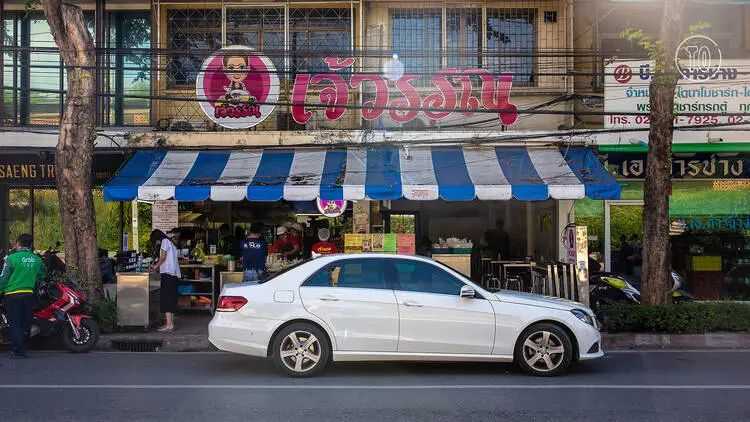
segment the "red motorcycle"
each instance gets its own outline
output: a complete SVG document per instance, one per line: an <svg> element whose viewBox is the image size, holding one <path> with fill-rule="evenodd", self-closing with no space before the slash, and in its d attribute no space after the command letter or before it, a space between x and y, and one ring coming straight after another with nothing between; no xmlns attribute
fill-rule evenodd
<svg viewBox="0 0 750 422"><path fill-rule="evenodd" d="M29 337L49 337L60 335L62 343L67 350L76 353L84 353L93 349L99 338L99 328L95 320L84 311L86 296L77 285L71 282L57 280L41 286L37 297L41 304L34 312ZM0 343L8 344L8 320L4 309L0 303Z"/></svg>

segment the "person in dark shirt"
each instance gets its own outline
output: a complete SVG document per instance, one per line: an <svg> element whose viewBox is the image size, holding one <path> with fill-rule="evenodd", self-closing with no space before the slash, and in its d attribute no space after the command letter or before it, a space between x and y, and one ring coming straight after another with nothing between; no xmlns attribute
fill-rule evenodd
<svg viewBox="0 0 750 422"><path fill-rule="evenodd" d="M268 252L267 245L261 234L262 230L262 226L254 222L251 226L246 238L241 242L242 262L244 274L243 282L256 282L260 280L266 271L266 260Z"/></svg>
<svg viewBox="0 0 750 422"><path fill-rule="evenodd" d="M485 234L485 239L489 253L489 257L493 259L500 259L507 260L510 256L510 249L509 236L504 230L504 221L501 219L497 219L495 228L487 231Z"/></svg>

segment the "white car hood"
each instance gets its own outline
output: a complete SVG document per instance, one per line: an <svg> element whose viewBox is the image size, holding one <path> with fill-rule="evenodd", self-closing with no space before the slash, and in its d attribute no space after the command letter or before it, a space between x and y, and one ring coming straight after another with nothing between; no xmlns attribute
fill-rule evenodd
<svg viewBox="0 0 750 422"><path fill-rule="evenodd" d="M558 309L563 310L570 310L575 308L586 309L587 307L581 303L561 298L508 290L502 290L494 293L498 300L505 302Z"/></svg>

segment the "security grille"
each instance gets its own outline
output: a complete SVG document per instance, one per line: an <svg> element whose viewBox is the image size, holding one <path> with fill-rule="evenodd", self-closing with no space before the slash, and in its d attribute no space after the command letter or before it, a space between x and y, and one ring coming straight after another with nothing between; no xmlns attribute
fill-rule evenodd
<svg viewBox="0 0 750 422"><path fill-rule="evenodd" d="M194 85L197 74L201 67L203 61L215 50L221 48L221 29L222 13L220 9L169 9L167 18L168 44L170 52L175 52L169 55L166 74L168 88Z"/></svg>

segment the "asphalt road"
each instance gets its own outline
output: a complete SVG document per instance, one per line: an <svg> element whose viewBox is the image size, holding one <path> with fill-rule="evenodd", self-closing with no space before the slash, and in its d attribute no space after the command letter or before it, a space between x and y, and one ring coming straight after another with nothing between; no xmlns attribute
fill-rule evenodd
<svg viewBox="0 0 750 422"><path fill-rule="evenodd" d="M613 352L603 360L581 364L562 378L530 378L503 364L335 364L325 375L312 379L293 379L282 377L265 361L222 353L95 353L80 355L56 352L36 352L31 359L18 361L0 356L0 421L129 421L363 421L657 421L750 421L750 351L701 351L692 352Z"/></svg>

